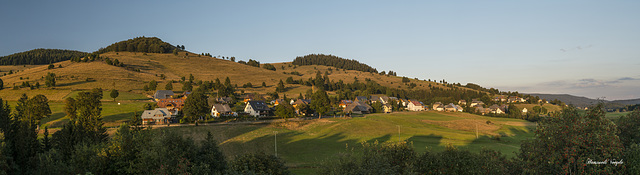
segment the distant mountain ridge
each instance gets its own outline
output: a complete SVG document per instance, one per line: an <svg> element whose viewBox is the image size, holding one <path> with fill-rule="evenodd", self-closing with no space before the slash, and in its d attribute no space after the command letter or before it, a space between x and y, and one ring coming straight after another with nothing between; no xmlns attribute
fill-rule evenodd
<svg viewBox="0 0 640 175"><path fill-rule="evenodd" d="M623 107L627 105L631 105L640 104L640 99L617 100L612 101L592 99L585 97L576 96L568 94L541 94L531 93L528 95L537 96L541 98L541 99L552 100L556 99L561 101L567 104L571 104L577 107L588 107L599 103L600 102L604 102L607 108L618 108Z"/></svg>

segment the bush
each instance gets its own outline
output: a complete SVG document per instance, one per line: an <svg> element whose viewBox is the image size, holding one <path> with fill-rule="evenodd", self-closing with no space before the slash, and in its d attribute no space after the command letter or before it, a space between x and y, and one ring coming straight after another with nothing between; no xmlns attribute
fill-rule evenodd
<svg viewBox="0 0 640 175"><path fill-rule="evenodd" d="M230 164L230 170L229 174L276 174L280 175L291 174L287 168L284 164L284 161L279 158L272 155L267 155L264 153L258 153L256 154L247 154L240 156L236 157Z"/></svg>

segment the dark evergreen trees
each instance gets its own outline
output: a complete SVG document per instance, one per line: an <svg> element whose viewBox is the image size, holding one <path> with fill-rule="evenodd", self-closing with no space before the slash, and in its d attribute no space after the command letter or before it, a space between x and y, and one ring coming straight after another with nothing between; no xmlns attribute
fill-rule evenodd
<svg viewBox="0 0 640 175"><path fill-rule="evenodd" d="M52 49L44 49L36 49L24 52L17 53L6 56L0 57L0 65L42 65L54 63L69 60L73 58L77 58L78 59L86 56L88 54L84 52L70 50Z"/></svg>
<svg viewBox="0 0 640 175"><path fill-rule="evenodd" d="M377 70L365 64L359 62L355 60L351 60L331 55L317 54L311 54L300 57L296 57L292 63L292 64L297 65L319 65L332 66L338 68L350 70L355 70L365 72L370 72L377 73Z"/></svg>
<svg viewBox="0 0 640 175"><path fill-rule="evenodd" d="M56 85L56 78L54 73L47 73L46 77L45 78L45 85L48 87L55 87Z"/></svg>
<svg viewBox="0 0 640 175"><path fill-rule="evenodd" d="M189 95L189 96L185 101L183 110L185 119L186 119L186 122L192 122L196 120L205 120L210 113L210 108L208 105L207 97L205 93L203 88L199 88Z"/></svg>
<svg viewBox="0 0 640 175"><path fill-rule="evenodd" d="M156 37L142 37L138 37L124 41L117 42L106 47L107 48L102 48L95 52L96 53L100 54L112 51L117 52L123 51L134 52L158 53L171 53L173 50L174 54L175 54L177 50L175 52L174 50L178 48Z"/></svg>
<svg viewBox="0 0 640 175"><path fill-rule="evenodd" d="M276 70L275 66L274 66L271 64L264 64L261 66L265 69L275 71Z"/></svg>

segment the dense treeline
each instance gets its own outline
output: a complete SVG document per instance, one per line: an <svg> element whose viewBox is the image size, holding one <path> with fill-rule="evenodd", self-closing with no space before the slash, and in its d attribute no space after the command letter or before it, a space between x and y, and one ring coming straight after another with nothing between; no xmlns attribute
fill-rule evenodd
<svg viewBox="0 0 640 175"><path fill-rule="evenodd" d="M136 37L136 38L123 41L117 42L105 48L99 49L96 53L100 54L112 51L118 52L121 51L135 52L156 53L172 53L175 49L184 50L184 46L177 47L165 42L160 39L156 37Z"/></svg>
<svg viewBox="0 0 640 175"><path fill-rule="evenodd" d="M355 60L351 60L331 55L317 54L311 54L300 57L296 57L292 63L292 64L297 65L319 65L332 66L338 68L350 70L355 70L359 71L368 72L378 73L376 69Z"/></svg>
<svg viewBox="0 0 640 175"><path fill-rule="evenodd" d="M88 54L84 52L70 50L52 49L45 49L39 48L41 49L36 49L24 52L17 53L2 57L0 57L0 65L41 65L59 62L69 60L73 58L82 58Z"/></svg>
<svg viewBox="0 0 640 175"><path fill-rule="evenodd" d="M210 132L203 141L196 142L191 138L182 136L170 131L160 131L143 128L140 116L134 114L128 124L123 124L111 138L107 137L107 133L103 125L101 114L101 107L102 89L94 89L87 92L80 92L76 98L66 98L63 109L69 119L68 123L51 137L46 126L42 138L38 138L40 120L52 114L47 99L44 95L37 95L31 98L23 94L13 111L6 101L0 100L0 129L3 137L0 141L0 174L290 174L283 160L271 155L267 155L263 153L238 155L231 161L227 161Z"/></svg>

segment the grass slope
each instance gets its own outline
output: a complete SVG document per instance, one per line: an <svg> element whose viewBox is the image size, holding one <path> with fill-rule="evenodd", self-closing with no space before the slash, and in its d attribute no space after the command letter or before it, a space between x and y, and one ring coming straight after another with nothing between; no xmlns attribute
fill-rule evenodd
<svg viewBox="0 0 640 175"><path fill-rule="evenodd" d="M326 160L339 153L355 147L360 147L360 142L394 142L401 140L412 142L417 151L422 152L426 150L437 151L442 151L447 143L472 151L477 152L484 147L500 151L509 156L514 156L514 152L520 149L520 141L532 137L535 124L524 120L487 117L463 113L425 112L401 112L389 114L376 114L355 118L336 118L284 123L279 123L255 125L227 125L179 127L162 128L155 131L172 130L198 140L204 139L208 130L212 132L221 145L224 154L231 158L236 155L252 152L274 153L274 138L277 131L277 141L278 155L287 161L288 165L303 172L309 172ZM479 132L480 137L476 138L476 124ZM500 140L491 139L498 135L502 135ZM489 120L493 124L486 124Z"/></svg>
<svg viewBox="0 0 640 175"><path fill-rule="evenodd" d="M75 63L68 61L56 63L56 69L47 69L47 65L22 67L10 66L0 66L0 70L4 71L21 69L20 72L1 77L7 88L0 90L0 97L6 100L17 100L21 93L35 94L42 93L54 101L60 101L70 93L77 90L86 90L94 88L117 89L121 92L128 92L147 95L154 93L142 91L142 87L151 80L159 81L158 89L163 89L168 81L177 81L182 77L188 77L192 73L196 80L212 81L217 78L224 82L225 78L229 77L232 84L236 84L240 87L249 82L254 86L250 88L238 88L238 91L243 90L247 93L257 92L263 94L267 92L274 92L278 82L291 77L295 80L314 78L317 71L330 73L329 78L333 81L343 80L346 84L353 82L355 76L361 81L368 79L373 80L384 86L403 89L409 89L408 83L402 83L402 77L381 75L350 70L337 69L332 67L315 65L307 66L294 66L290 63L274 63L276 71L267 70L221 59L197 55L192 53L185 56L186 52L181 52L177 55L170 54L122 52L109 52L100 55L112 59L117 59L128 66L140 69L140 72L128 70L122 67L111 66L99 61L87 63ZM42 88L38 90L31 90L24 88L17 90L10 89L15 85L20 85L27 80L33 85L37 82L44 86L44 76L49 72L57 74L57 88ZM286 95L290 97L296 97L300 93L304 93L311 87L294 84L288 85ZM429 85L446 89L442 84L420 80L411 79L411 82L416 83L418 89L428 89ZM181 90L182 86L180 83L173 83L174 90ZM294 71L299 72L301 76L289 74ZM159 79L161 74L167 76L166 80ZM262 82L266 83L267 87L261 87ZM57 67L62 64L62 68Z"/></svg>

